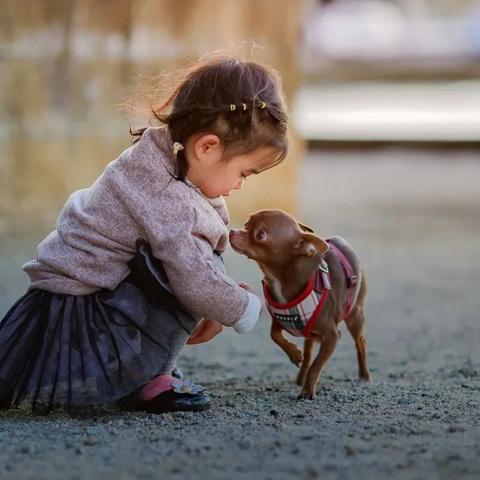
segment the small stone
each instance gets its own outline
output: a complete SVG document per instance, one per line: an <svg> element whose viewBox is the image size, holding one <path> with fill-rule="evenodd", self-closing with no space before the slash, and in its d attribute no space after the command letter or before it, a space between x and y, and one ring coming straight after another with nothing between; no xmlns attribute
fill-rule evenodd
<svg viewBox="0 0 480 480"><path fill-rule="evenodd" d="M92 446L98 444L98 440L95 437L89 436L85 438L83 444L87 446Z"/></svg>
<svg viewBox="0 0 480 480"><path fill-rule="evenodd" d="M345 447L345 452L347 456L353 456L357 454L358 452L358 450L348 445L346 446Z"/></svg>
<svg viewBox="0 0 480 480"><path fill-rule="evenodd" d="M279 414L279 412L274 409L271 409L269 413L273 416L278 416Z"/></svg>
<svg viewBox="0 0 480 480"><path fill-rule="evenodd" d="M251 443L249 440L241 440L239 443L239 447L244 450L245 450L251 447L252 444Z"/></svg>

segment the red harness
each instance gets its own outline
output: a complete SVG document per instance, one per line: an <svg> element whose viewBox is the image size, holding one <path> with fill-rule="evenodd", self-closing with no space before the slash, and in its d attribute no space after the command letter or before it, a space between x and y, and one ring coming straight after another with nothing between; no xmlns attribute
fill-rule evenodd
<svg viewBox="0 0 480 480"><path fill-rule="evenodd" d="M310 280L305 290L298 296L289 302L282 304L275 302L267 284L263 283L264 294L267 308L273 319L281 324L284 329L294 336L299 336L308 337L310 334L316 319L320 314L325 304L331 289L331 281L328 266L323 259L318 270ZM331 240L327 240L330 250L337 258L342 266L345 274L347 285L347 293L343 318L346 318L351 312L358 291L357 284L357 277L351 264L343 253Z"/></svg>

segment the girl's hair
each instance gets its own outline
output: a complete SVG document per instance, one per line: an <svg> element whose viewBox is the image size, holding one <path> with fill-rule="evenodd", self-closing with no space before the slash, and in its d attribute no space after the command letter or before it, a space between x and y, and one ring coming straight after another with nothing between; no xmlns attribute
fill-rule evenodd
<svg viewBox="0 0 480 480"><path fill-rule="evenodd" d="M280 76L273 69L252 61L244 61L230 56L219 56L196 64L186 70L181 81L166 100L157 107L152 107L152 113L163 124L167 125L174 142L184 143L191 135L201 132L216 134L224 146L227 155L244 154L264 146L274 146L279 152L275 165L279 163L286 157L288 149L288 115L282 93ZM184 149L177 152L177 178L184 180L188 167ZM139 140L146 128L130 131Z"/></svg>

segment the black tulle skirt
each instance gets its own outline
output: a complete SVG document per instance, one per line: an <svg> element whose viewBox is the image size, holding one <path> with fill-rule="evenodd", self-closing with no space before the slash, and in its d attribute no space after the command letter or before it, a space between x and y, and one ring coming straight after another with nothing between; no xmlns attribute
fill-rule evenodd
<svg viewBox="0 0 480 480"><path fill-rule="evenodd" d="M179 351L196 325L196 321L178 302L169 290L168 283L160 262L153 257L147 243L138 240L136 254L129 264L131 273L114 291L103 290L84 296L57 294L42 290L30 290L14 304L0 323L0 406L6 408L24 403L29 403L34 411L44 412L56 407L63 408L108 405L136 390L157 375L170 372Z"/></svg>

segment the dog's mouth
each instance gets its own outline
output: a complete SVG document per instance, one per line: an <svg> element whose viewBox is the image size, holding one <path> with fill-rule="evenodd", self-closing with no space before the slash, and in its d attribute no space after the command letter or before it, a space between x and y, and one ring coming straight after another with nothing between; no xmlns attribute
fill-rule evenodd
<svg viewBox="0 0 480 480"><path fill-rule="evenodd" d="M230 240L230 244L233 250L238 253L246 256L249 258L251 258L248 251L240 248L233 243L231 239Z"/></svg>
<svg viewBox="0 0 480 480"><path fill-rule="evenodd" d="M251 253L242 245L243 246L238 245L239 242L239 238L240 232L230 231L229 238L230 244L233 250L238 253L248 257L248 258L252 258Z"/></svg>

